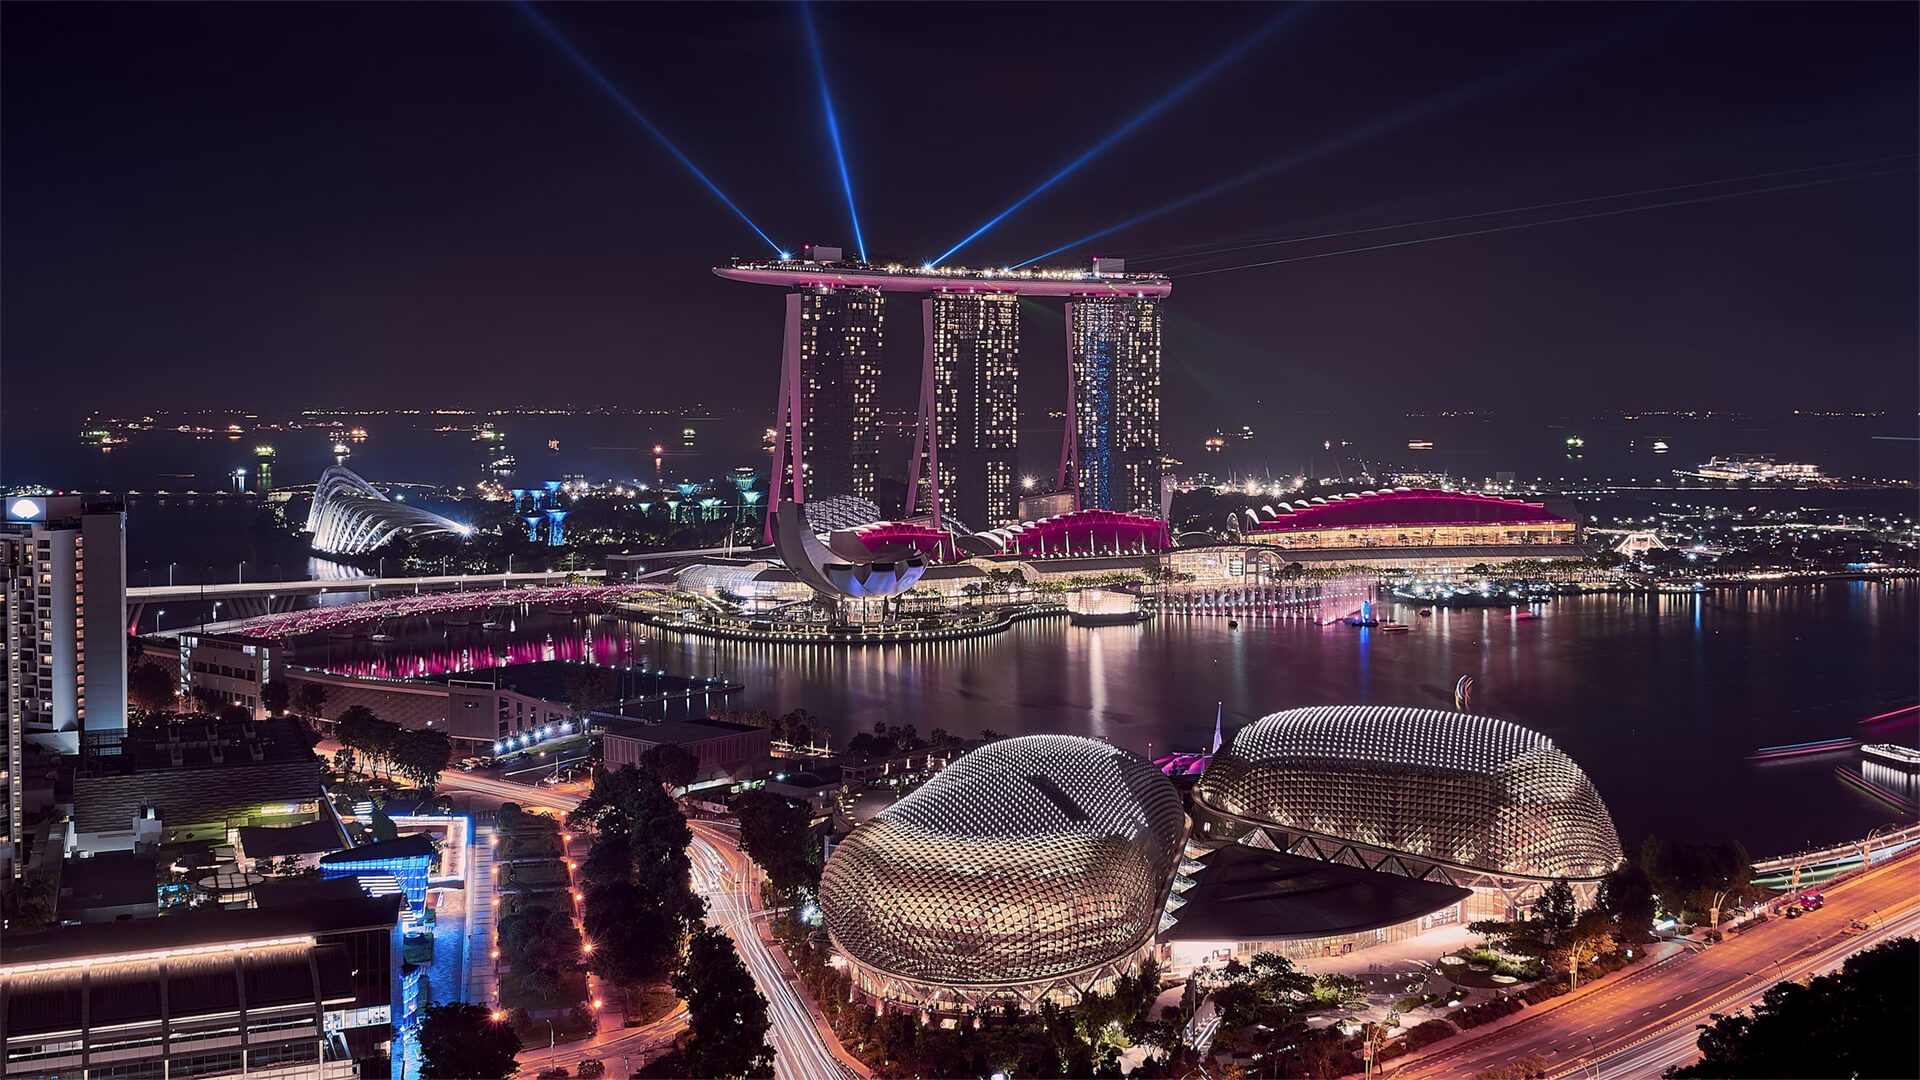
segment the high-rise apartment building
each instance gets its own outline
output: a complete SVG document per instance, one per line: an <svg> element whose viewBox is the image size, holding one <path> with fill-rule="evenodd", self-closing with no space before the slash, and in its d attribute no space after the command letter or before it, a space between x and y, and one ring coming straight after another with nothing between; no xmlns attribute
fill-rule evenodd
<svg viewBox="0 0 1920 1080"><path fill-rule="evenodd" d="M67 755L80 753L85 737L121 735L126 729L127 650L125 624L124 512L118 504L85 505L79 496L32 496L6 499L0 532L0 692L7 716L6 746L0 761L0 781L6 788L4 816L0 816L0 865L9 862L24 811L24 758L29 750Z"/></svg>
<svg viewBox="0 0 1920 1080"><path fill-rule="evenodd" d="M1019 296L1009 292L940 292L921 302L929 349L930 394L923 388L922 407L933 409L941 509L975 530L997 527L1017 520L1017 357L1019 342ZM931 491L917 507L908 507L909 514L931 509ZM917 459L912 465L916 476L925 474L927 466Z"/></svg>
<svg viewBox="0 0 1920 1080"><path fill-rule="evenodd" d="M792 498L792 468L799 467L806 501L848 494L871 500L874 496L879 452L878 381L884 316L882 295L876 288L827 286L799 288L788 295L788 364L783 367L781 412L775 438L782 441L780 496ZM795 446L792 439L796 416L799 440Z"/></svg>
<svg viewBox="0 0 1920 1080"><path fill-rule="evenodd" d="M1161 382L1161 312L1159 298L1150 295L1077 297L1067 305L1071 356L1072 408L1077 457L1077 481L1082 507L1158 513L1161 460L1160 386Z"/></svg>
<svg viewBox="0 0 1920 1080"><path fill-rule="evenodd" d="M78 495L9 498L0 530L0 576L4 577L6 624L6 690L11 752L26 742L67 755L80 752L83 735L118 735L126 728L125 515L119 503L86 505Z"/></svg>

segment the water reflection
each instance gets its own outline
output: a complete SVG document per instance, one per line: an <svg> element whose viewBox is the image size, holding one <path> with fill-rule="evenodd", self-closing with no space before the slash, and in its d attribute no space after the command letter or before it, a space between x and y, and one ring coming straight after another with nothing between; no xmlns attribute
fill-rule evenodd
<svg viewBox="0 0 1920 1080"><path fill-rule="evenodd" d="M1800 586L1695 595L1569 598L1543 607L1539 618L1515 622L1487 609L1394 612L1410 631L1383 635L1298 621L1242 617L1237 631L1216 617L1172 615L1138 627L1076 628L1061 620L1026 623L1000 636L916 646L893 645L833 650L790 645L715 641L618 622L532 616L513 633L488 632L457 639L431 632L417 642L334 644L336 661L378 674L469 665L548 657L578 658L729 678L747 687L734 703L777 713L803 707L823 719L837 745L877 722L971 734L989 728L1007 734L1064 731L1098 735L1141 753L1204 749L1211 739L1215 702L1223 702L1227 732L1276 709L1348 702L1449 708L1458 677L1474 675L1474 709L1536 728L1554 739L1595 778L1629 844L1650 833L1677 838L1738 837L1758 855L1814 839L1853 838L1893 818L1888 808L1834 780L1832 762L1749 763L1745 756L1757 747L1858 734L1856 720L1919 700L1912 658L1920 648L1914 583ZM1876 729L1874 740L1914 743L1914 724Z"/></svg>

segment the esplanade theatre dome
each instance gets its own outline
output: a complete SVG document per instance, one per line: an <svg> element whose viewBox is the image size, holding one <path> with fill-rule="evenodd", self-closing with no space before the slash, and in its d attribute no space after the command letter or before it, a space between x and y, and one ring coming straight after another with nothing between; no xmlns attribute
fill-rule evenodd
<svg viewBox="0 0 1920 1080"><path fill-rule="evenodd" d="M847 960L859 989L873 997L957 1010L1014 998L1031 1004L1119 974L1150 945L1181 857L1186 828L1181 802L1170 782L1149 762L1104 742L1077 736L1041 735L1000 740L973 751L852 832L833 852L823 872L820 902L834 947Z"/></svg>
<svg viewBox="0 0 1920 1080"><path fill-rule="evenodd" d="M1456 871L1538 881L1563 877L1576 881L1600 878L1622 862L1622 849L1607 807L1582 769L1544 735L1493 717L1427 709L1369 706L1297 708L1269 715L1237 732L1229 746L1216 754L1195 791L1200 813L1220 815L1232 822L1274 827L1280 846L1307 844L1324 851L1327 839L1400 854Z"/></svg>

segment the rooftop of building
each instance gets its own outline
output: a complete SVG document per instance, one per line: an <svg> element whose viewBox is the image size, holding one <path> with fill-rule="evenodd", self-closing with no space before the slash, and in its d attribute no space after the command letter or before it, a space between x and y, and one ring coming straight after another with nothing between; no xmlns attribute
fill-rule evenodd
<svg viewBox="0 0 1920 1080"><path fill-rule="evenodd" d="M1185 892L1174 924L1159 935L1162 940L1233 941L1271 941L1362 933L1415 919L1467 898L1471 890L1233 843L1202 856L1200 869L1191 874L1196 884Z"/></svg>
<svg viewBox="0 0 1920 1080"><path fill-rule="evenodd" d="M407 858L430 858L434 851L431 841L423 834L411 834L388 841L381 841L356 847L331 852L320 859L320 865L330 867Z"/></svg>
<svg viewBox="0 0 1920 1080"><path fill-rule="evenodd" d="M1171 280L1163 274L1112 272L1098 272L1086 269L1023 267L980 268L869 263L842 258L823 262L803 259L741 260L713 269L716 275L733 280L796 287L851 286L912 293L947 292L979 292L1050 296L1165 296L1171 292Z"/></svg>
<svg viewBox="0 0 1920 1080"><path fill-rule="evenodd" d="M142 953L285 939L397 925L402 897L367 897L356 886L351 893L328 889L325 903L309 902L236 910L200 910L151 918L6 932L0 974L9 974L22 967Z"/></svg>
<svg viewBox="0 0 1920 1080"><path fill-rule="evenodd" d="M591 723L597 727L604 727L609 736L630 738L646 742L684 745L759 731L764 732L769 729L707 718L698 718L647 722L613 714L596 712L591 715Z"/></svg>
<svg viewBox="0 0 1920 1080"><path fill-rule="evenodd" d="M107 776L180 769L196 770L253 767L269 764L317 764L318 760L297 721L286 719L225 723L203 720L174 724L157 731L130 731L104 751L86 754L81 775Z"/></svg>
<svg viewBox="0 0 1920 1080"><path fill-rule="evenodd" d="M1571 523L1567 518L1547 511L1543 503L1534 503L1504 496L1433 488L1395 488L1297 500L1247 510L1250 530L1261 532L1376 526Z"/></svg>
<svg viewBox="0 0 1920 1080"><path fill-rule="evenodd" d="M60 893L58 907L63 916L90 910L157 904L156 875L156 857L128 851L101 852L88 858L65 859L60 872Z"/></svg>
<svg viewBox="0 0 1920 1080"><path fill-rule="evenodd" d="M331 816L313 822L287 826L243 826L237 830L240 847L251 859L274 858L337 851L347 847L347 841Z"/></svg>

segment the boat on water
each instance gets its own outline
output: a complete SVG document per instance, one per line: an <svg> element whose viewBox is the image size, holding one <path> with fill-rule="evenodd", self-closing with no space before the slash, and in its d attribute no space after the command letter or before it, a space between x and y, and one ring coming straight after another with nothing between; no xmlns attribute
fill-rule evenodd
<svg viewBox="0 0 1920 1080"><path fill-rule="evenodd" d="M1355 615L1347 617L1345 621L1347 625L1364 628L1369 627L1375 627L1379 625L1379 621L1369 616Z"/></svg>
<svg viewBox="0 0 1920 1080"><path fill-rule="evenodd" d="M1508 621L1519 621L1532 620L1538 618L1537 614L1531 611L1517 611L1507 615Z"/></svg>
<svg viewBox="0 0 1920 1080"><path fill-rule="evenodd" d="M1405 632L1411 628L1408 624L1393 622L1389 622L1380 625L1379 629L1383 632Z"/></svg>

